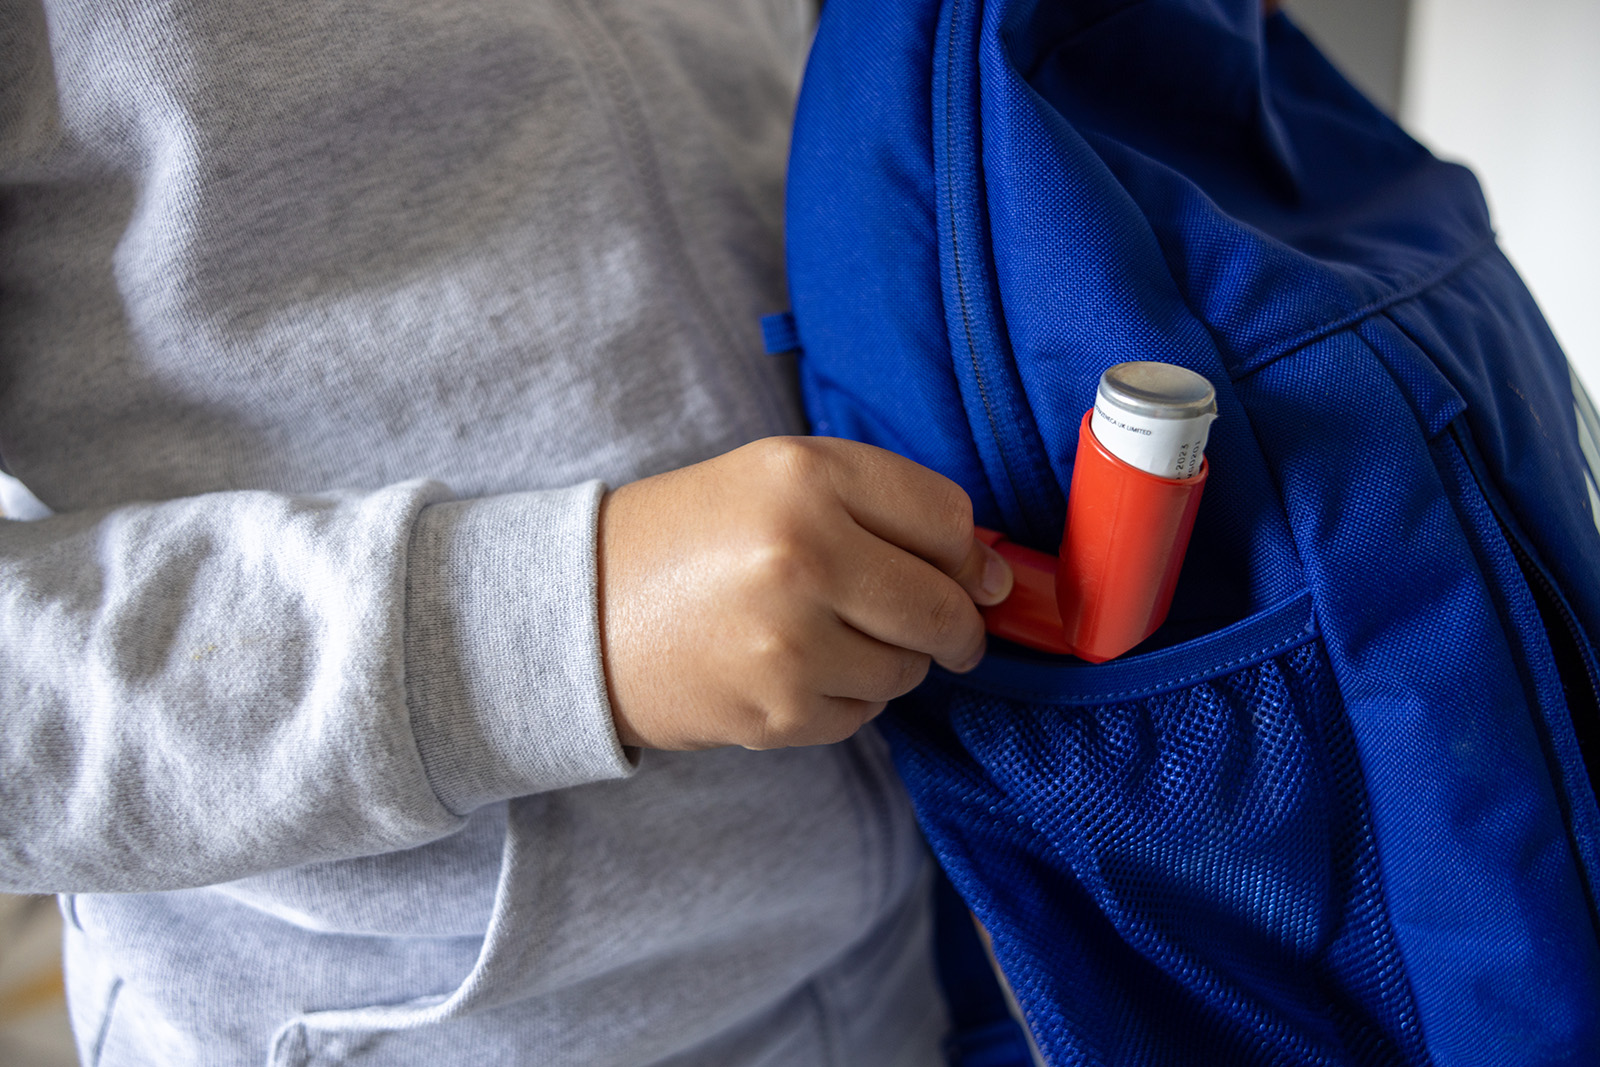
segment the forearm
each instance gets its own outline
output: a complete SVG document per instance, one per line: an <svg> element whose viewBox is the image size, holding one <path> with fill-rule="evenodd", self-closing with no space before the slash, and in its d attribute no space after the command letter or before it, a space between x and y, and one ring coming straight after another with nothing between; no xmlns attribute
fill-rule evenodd
<svg viewBox="0 0 1600 1067"><path fill-rule="evenodd" d="M609 725L596 649L590 648L589 679L573 657L592 621L592 577L548 577L548 569L592 556L593 486L446 504L439 486L412 482L371 493L294 497L263 493L228 493L0 527L0 691L7 713L0 742L0 883L17 890L130 891L208 884L263 870L414 846L458 827L461 813L488 800L627 772Z"/></svg>

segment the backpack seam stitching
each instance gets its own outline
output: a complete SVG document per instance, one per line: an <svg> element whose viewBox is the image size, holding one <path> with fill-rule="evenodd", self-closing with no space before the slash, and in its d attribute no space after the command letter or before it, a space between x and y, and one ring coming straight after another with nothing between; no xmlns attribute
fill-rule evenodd
<svg viewBox="0 0 1600 1067"><path fill-rule="evenodd" d="M1402 288L1390 292L1341 316L1310 328L1285 340L1258 350L1228 370L1229 378L1236 383L1279 360L1340 331L1345 330L1394 306L1414 298L1431 288L1443 282L1495 246L1496 236L1491 232L1442 267Z"/></svg>
<svg viewBox="0 0 1600 1067"><path fill-rule="evenodd" d="M954 182L950 180L955 137L951 122L954 88L951 83L950 71L957 41L959 0L952 0L946 46L946 72L944 86L944 129L945 151L943 183L950 224L950 247L968 359L998 459L1007 481L1006 487L1013 506L1031 527L1032 509L1023 500L1018 479L995 413L994 405L974 338L966 272L963 268Z"/></svg>

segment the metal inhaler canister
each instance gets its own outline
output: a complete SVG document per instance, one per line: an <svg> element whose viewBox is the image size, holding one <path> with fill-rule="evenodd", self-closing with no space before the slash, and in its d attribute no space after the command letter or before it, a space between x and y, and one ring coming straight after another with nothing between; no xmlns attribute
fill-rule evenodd
<svg viewBox="0 0 1600 1067"><path fill-rule="evenodd" d="M1094 407L1082 420L1056 580L1056 597L1067 647L1082 659L1099 663L1126 652L1152 634L1166 619L1208 472L1204 451L1216 409L1215 390L1203 376L1171 364L1143 361L1117 364L1102 374Z"/></svg>

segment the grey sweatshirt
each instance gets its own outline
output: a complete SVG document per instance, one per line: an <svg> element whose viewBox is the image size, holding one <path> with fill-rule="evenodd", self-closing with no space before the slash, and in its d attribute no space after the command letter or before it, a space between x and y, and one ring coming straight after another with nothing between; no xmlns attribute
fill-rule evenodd
<svg viewBox="0 0 1600 1067"><path fill-rule="evenodd" d="M597 639L594 526L601 483L618 484L801 426L788 366L760 355L755 316L782 306L780 180L807 16L793 0L313 0L273 7L249 0L0 0L0 459L55 515L0 528L0 888L64 893L70 1006L87 1064L933 1064L943 1019L927 963L926 861L907 805L877 740L782 752L626 753L612 730Z"/></svg>

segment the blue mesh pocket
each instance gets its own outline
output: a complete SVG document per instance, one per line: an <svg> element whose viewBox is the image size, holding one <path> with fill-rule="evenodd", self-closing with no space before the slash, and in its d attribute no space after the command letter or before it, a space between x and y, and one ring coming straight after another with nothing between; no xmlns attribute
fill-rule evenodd
<svg viewBox="0 0 1600 1067"><path fill-rule="evenodd" d="M937 676L896 705L884 724L928 837L953 881L986 929L1041 1050L1051 1064L1426 1064L1412 998L1386 915L1365 792L1337 687L1305 603L1293 611L1269 612L1200 641L1102 667L988 659L976 677Z"/></svg>

